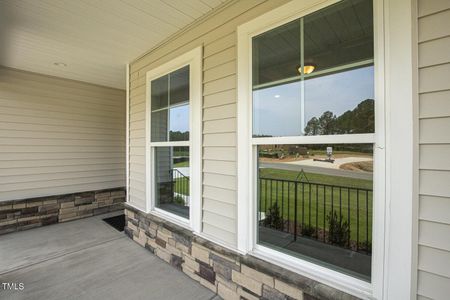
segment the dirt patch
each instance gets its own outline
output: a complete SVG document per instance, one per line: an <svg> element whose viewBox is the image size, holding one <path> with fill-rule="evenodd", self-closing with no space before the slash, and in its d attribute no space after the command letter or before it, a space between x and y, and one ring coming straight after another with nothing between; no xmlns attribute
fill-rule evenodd
<svg viewBox="0 0 450 300"><path fill-rule="evenodd" d="M361 162L347 163L340 165L340 169L346 170L357 171L369 172L373 172L373 161L365 161Z"/></svg>
<svg viewBox="0 0 450 300"><path fill-rule="evenodd" d="M282 158L275 158L261 157L258 159L262 162L287 162L300 161L308 159L311 159L311 157L298 157L290 156L286 156Z"/></svg>

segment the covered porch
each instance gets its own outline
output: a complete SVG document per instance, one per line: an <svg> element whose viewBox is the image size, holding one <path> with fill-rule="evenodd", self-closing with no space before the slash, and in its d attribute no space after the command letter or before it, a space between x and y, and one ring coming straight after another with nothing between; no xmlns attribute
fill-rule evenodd
<svg viewBox="0 0 450 300"><path fill-rule="evenodd" d="M192 280L186 275L167 264L137 244L131 242L126 235L107 224L101 219L120 214L122 212L103 215L11 234L0 236L0 282L15 284L18 289L0 289L0 299L33 299L37 300L60 299L149 299L194 299L205 300L218 299L213 292ZM23 290L20 289L19 283L23 284Z"/></svg>
<svg viewBox="0 0 450 300"><path fill-rule="evenodd" d="M0 0L0 299L191 299L208 300L447 299L450 292L450 85L450 2L446 0L22 0ZM123 223L118 231L104 221L117 216Z"/></svg>

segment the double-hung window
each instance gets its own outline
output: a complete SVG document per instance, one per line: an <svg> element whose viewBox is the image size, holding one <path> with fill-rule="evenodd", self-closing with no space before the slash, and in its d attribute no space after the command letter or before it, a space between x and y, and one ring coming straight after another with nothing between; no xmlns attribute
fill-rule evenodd
<svg viewBox="0 0 450 300"><path fill-rule="evenodd" d="M200 129L201 115L201 49L196 49L162 66L147 73L148 100L147 105L147 157L148 183L147 188L151 211L180 224L196 229L199 222L201 171L200 163L201 135Z"/></svg>
<svg viewBox="0 0 450 300"><path fill-rule="evenodd" d="M372 267L372 247L374 188L374 169L378 168L374 153L377 127L375 123L376 102L375 91L374 22L372 0L331 1L319 8L304 9L296 16L289 16L285 21L261 19L239 30L239 71L241 76L239 90L239 143L248 146L239 152L248 160L248 171L240 167L240 188L246 184L250 187L247 194L241 193L240 199L250 198L249 210L252 244L250 250L291 258L285 261L302 261L342 274L363 283L371 281ZM258 28L258 22L268 24Z"/></svg>

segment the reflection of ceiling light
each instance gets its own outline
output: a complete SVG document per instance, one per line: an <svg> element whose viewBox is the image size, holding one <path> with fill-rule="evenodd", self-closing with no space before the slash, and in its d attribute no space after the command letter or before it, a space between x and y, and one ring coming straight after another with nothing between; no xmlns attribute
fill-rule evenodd
<svg viewBox="0 0 450 300"><path fill-rule="evenodd" d="M281 96L277 94L278 95L273 96L276 98L280 98Z"/></svg>
<svg viewBox="0 0 450 300"><path fill-rule="evenodd" d="M62 62L55 62L54 65L58 67L67 67L67 64Z"/></svg>
<svg viewBox="0 0 450 300"><path fill-rule="evenodd" d="M315 69L315 65L311 64L308 64L303 67L304 72L303 73L306 75L312 73ZM301 74L302 73L301 70L301 66L300 68L299 66L298 71Z"/></svg>

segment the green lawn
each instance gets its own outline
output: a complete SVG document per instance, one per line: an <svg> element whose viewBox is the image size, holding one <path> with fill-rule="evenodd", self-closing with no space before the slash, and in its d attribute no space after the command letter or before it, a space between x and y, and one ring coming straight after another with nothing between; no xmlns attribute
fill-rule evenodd
<svg viewBox="0 0 450 300"><path fill-rule="evenodd" d="M175 168L180 167L189 167L189 161L183 161L181 162L176 163L172 166Z"/></svg>
<svg viewBox="0 0 450 300"><path fill-rule="evenodd" d="M183 178L179 178L175 179L174 190L176 193L189 196L189 179L186 177L181 177Z"/></svg>
<svg viewBox="0 0 450 300"><path fill-rule="evenodd" d="M351 240L356 241L357 234L358 210L359 212L359 242L366 241L366 228L368 231L368 238L371 242L372 220L372 191L359 190L359 202L356 188L372 190L372 181L342 177L332 176L310 173L305 173L306 177L311 184L308 184L304 178L302 180L304 182L297 185L297 220L298 224L305 224L316 228L328 230L328 225L326 217L330 211L335 210L339 216L340 212L345 220L350 219L350 232ZM260 211L265 211L277 201L283 219L294 223L295 215L295 184L286 182L276 181L261 180L258 193L260 194ZM297 181L301 180L298 176L298 172L274 169L261 169L260 174L260 178L265 178ZM328 186L324 188L323 184L328 185L339 186L342 188Z"/></svg>
<svg viewBox="0 0 450 300"><path fill-rule="evenodd" d="M313 173L305 173L306 177L309 182L339 186L358 188L373 189L373 182L370 180L347 178L347 177L332 176ZM293 171L276 169L268 168L261 168L259 176L265 178L281 179L288 180L300 180L299 176L299 172Z"/></svg>

